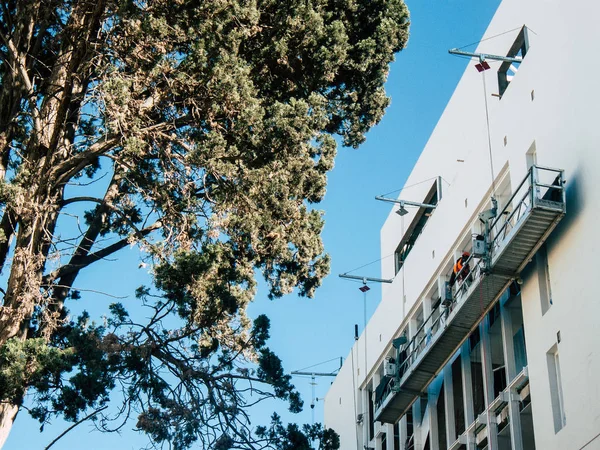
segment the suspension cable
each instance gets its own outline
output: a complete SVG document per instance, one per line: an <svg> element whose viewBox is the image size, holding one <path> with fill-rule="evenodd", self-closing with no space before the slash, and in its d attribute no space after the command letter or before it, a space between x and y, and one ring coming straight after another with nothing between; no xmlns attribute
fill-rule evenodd
<svg viewBox="0 0 600 450"><path fill-rule="evenodd" d="M427 179L407 186L382 194L380 195L382 196L386 196L393 193L399 192L403 190L417 186L425 183L432 180L436 179L438 177L432 177Z"/></svg>
<svg viewBox="0 0 600 450"><path fill-rule="evenodd" d="M308 369L316 367L334 361L339 361L340 359L338 356L337 358L333 358L329 360L314 364L310 366L301 369L297 369L300 371L304 371Z"/></svg>
<svg viewBox="0 0 600 450"><path fill-rule="evenodd" d="M467 47L487 41L512 32L518 30L519 30L523 27L521 26L520 26L513 29L491 36L469 44L467 44L461 47L459 47L459 49L463 49Z"/></svg>
<svg viewBox="0 0 600 450"><path fill-rule="evenodd" d="M490 127L489 110L488 106L486 81L485 70L481 72L482 74L483 86L484 98L486 117L486 125L488 142L489 158L491 176L492 184L492 194L494 197L496 193L495 176L493 162L492 145Z"/></svg>
<svg viewBox="0 0 600 450"><path fill-rule="evenodd" d="M405 289L405 274L404 261L402 261L402 265L401 269L402 273L402 312L403 318L405 315L406 298ZM404 216L401 216L401 234L403 241L404 239L404 232L405 234L404 225ZM404 253L402 248L401 251L401 257L404 258Z"/></svg>
<svg viewBox="0 0 600 450"><path fill-rule="evenodd" d="M375 263L379 262L390 257L394 255L394 253L392 253L390 254L372 261L367 263L348 271L344 272L346 274L353 272L368 266Z"/></svg>
<svg viewBox="0 0 600 450"><path fill-rule="evenodd" d="M364 350L365 364L364 373L365 383L367 380L367 375L368 371L367 369L368 365L368 361L367 357L368 353L367 348L367 292L366 289L363 293L364 313Z"/></svg>

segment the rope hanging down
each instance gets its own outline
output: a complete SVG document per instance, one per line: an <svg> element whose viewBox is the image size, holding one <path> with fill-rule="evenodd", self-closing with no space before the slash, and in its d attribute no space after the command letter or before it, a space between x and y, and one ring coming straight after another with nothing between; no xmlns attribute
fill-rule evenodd
<svg viewBox="0 0 600 450"><path fill-rule="evenodd" d="M493 163L492 145L491 136L490 126L489 111L487 95L487 90L486 79L485 74L486 70L481 71L483 83L484 101L485 105L486 121L486 125L488 144L490 169L492 185L492 196L495 197L496 191L495 177L495 173Z"/></svg>
<svg viewBox="0 0 600 450"><path fill-rule="evenodd" d="M402 266L400 269L402 272L402 314L404 318L405 316L406 297L405 288L405 277L404 262L402 259ZM404 223L404 216L401 216L401 235L404 239L405 228ZM401 248L401 257L404 258L404 253Z"/></svg>

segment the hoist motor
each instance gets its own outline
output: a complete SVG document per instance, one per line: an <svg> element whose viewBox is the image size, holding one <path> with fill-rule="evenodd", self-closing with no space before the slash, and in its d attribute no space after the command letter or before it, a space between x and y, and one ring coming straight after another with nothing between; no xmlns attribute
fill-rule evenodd
<svg viewBox="0 0 600 450"><path fill-rule="evenodd" d="M391 362L390 363L390 359L386 359L383 366L383 373L385 377L393 377L396 375L397 367L395 363Z"/></svg>
<svg viewBox="0 0 600 450"><path fill-rule="evenodd" d="M486 246L485 238L482 234L478 234L473 236L472 245L472 255L477 258L481 258L485 256Z"/></svg>

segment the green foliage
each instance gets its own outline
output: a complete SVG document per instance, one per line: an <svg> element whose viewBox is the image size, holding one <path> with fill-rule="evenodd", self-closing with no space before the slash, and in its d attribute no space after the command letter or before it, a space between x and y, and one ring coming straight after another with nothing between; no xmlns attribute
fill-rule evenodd
<svg viewBox="0 0 600 450"><path fill-rule="evenodd" d="M312 297L330 268L322 243L323 213L313 207L325 196L328 171L333 168L338 142L354 148L364 141L366 132L380 120L389 102L383 87L394 54L403 48L408 37L408 12L402 0L301 0L213 1L121 0L28 2L17 0L0 8L0 270L7 274L0 314L0 399L20 406L26 391L34 393L31 413L43 423L58 415L73 421L121 394L120 421L135 415L138 427L156 443L184 449L199 440L202 448L309 448L311 439L320 439L322 448L336 448L335 435L319 428L284 426L277 421L256 433L246 414L249 402L241 393L250 388L262 399L278 398L289 402L291 411L299 411L302 403L278 357L266 347L269 325L267 317L247 318L245 309L255 296L257 273L266 279L270 299L293 293ZM80 272L134 244L153 277L153 286L136 290L136 299L151 315L140 321L120 303L111 305L101 327L85 314L70 323L66 304L82 296L75 286ZM99 414L97 424L108 429L110 416ZM101 290L109 283L99 280Z"/></svg>
<svg viewBox="0 0 600 450"><path fill-rule="evenodd" d="M332 429L324 429L320 424L308 425L304 425L301 430L296 424L289 424L284 427L279 416L275 414L272 415L270 427L259 427L257 430L257 435L271 442L276 442L278 450L312 450L311 441L317 441L319 450L338 450L340 445L339 437Z"/></svg>
<svg viewBox="0 0 600 450"><path fill-rule="evenodd" d="M285 374L280 359L272 352L267 347L260 350L259 363L259 367L257 371L257 376L261 379L274 386L275 396L282 398L289 398L290 402L290 411L295 413L302 411L302 402L296 392L290 392L293 387L290 383L291 376Z"/></svg>
<svg viewBox="0 0 600 450"><path fill-rule="evenodd" d="M42 338L21 341L12 339L0 348L0 398L20 404L27 387L31 385L48 386L65 371L71 369L74 355L72 349L62 350L48 346Z"/></svg>
<svg viewBox="0 0 600 450"><path fill-rule="evenodd" d="M201 329L184 328L167 331L158 318L163 310L175 307L175 303L170 301L157 308L153 320L143 326L133 323L122 304L111 304L107 328L89 323L89 316L84 314L58 330L50 347L43 339L12 340L0 348L0 362L3 369L0 373L1 397L13 401L20 401L26 388L36 390L36 404L29 412L43 424L59 413L67 420L77 421L86 410L105 405L117 379L127 394L122 408L138 411L136 427L147 434L157 444L168 442L175 449L188 449L198 438L206 445L212 442L218 448L244 443L248 446L253 441L251 428L237 417L248 402L238 392L246 382L272 387L272 394L263 393L263 398L273 397L289 401L291 412L300 412L302 404L299 394L291 383L291 377L285 374L279 358L264 346L270 324L265 316L259 316L252 327L258 334L247 336L245 341L223 339L209 348L195 344L203 340ZM223 422L233 421L245 432L237 436L222 435L216 439L202 433L219 431ZM233 353L257 350L260 355L257 369L250 368ZM287 439L294 443L304 435L300 429L290 428ZM281 442L282 437L276 439L258 434L259 438L271 443ZM174 377L182 382L175 390L168 380ZM321 436L315 430L305 436ZM120 329L129 330L125 333L117 333Z"/></svg>
<svg viewBox="0 0 600 450"><path fill-rule="evenodd" d="M267 316L263 315L259 315L254 321L253 331L252 334L255 341L255 345L260 348L264 346L266 342L269 337L269 331L270 321Z"/></svg>
<svg viewBox="0 0 600 450"><path fill-rule="evenodd" d="M91 407L99 407L106 403L110 392L115 387L115 373L121 369L121 356L112 355L106 351L106 336L104 328L88 324L89 315L83 314L78 320L65 325L56 333L50 346L41 338L19 341L11 340L0 349L2 353L9 352L14 348L20 349L21 354L9 353L6 357L6 361L28 361L16 368L23 378L15 381L21 389L32 388L36 393L37 400L32 415L44 424L52 415L62 414L66 420L74 421L79 418L80 413ZM26 352L26 357L21 353Z"/></svg>

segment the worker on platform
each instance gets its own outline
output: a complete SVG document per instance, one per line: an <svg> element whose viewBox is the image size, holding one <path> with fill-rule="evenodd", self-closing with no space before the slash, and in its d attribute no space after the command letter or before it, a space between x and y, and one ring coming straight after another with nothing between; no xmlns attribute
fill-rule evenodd
<svg viewBox="0 0 600 450"><path fill-rule="evenodd" d="M465 281L469 284L471 280L469 263L468 261L470 257L470 252L464 251L461 256L457 260L453 267L453 270L450 278L449 283L451 289L457 281Z"/></svg>

